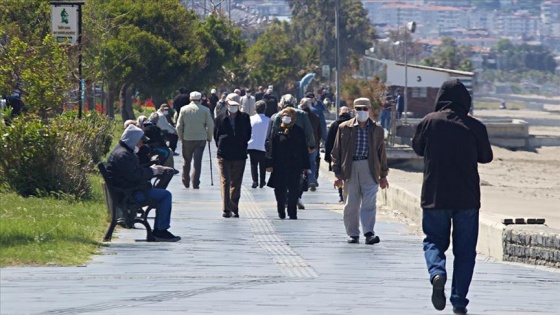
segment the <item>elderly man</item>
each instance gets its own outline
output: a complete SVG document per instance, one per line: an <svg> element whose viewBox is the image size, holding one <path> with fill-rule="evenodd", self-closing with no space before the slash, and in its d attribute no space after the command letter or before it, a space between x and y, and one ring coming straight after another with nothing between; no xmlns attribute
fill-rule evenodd
<svg viewBox="0 0 560 315"><path fill-rule="evenodd" d="M157 112L158 118L156 126L160 128L163 133L163 139L169 142L169 148L173 151L173 155L180 155L174 151L177 149L178 137L177 132L174 126L169 123L168 118L170 108L168 104L164 103L160 107Z"/></svg>
<svg viewBox="0 0 560 315"><path fill-rule="evenodd" d="M331 156L332 149L335 141L339 125L344 122L352 118L351 115L351 108L344 106L340 108L339 114L339 118L330 125L328 132L327 139L325 143L325 154L324 159L329 165L329 170L332 171ZM344 203L343 191L341 186L338 187L339 197L339 203Z"/></svg>
<svg viewBox="0 0 560 315"><path fill-rule="evenodd" d="M239 202L242 182L247 156L247 149L248 143L251 138L251 128L250 118L247 113L240 112L240 104L232 100L228 100L227 111L217 116L215 120L214 137L217 148L217 155L221 178L221 190L223 202L223 217L228 218L233 216L239 218Z"/></svg>
<svg viewBox="0 0 560 315"><path fill-rule="evenodd" d="M342 185L347 195L343 218L347 234L350 238L347 243L354 244L359 243L360 230L359 226L361 222L366 244L372 245L380 242L379 236L375 235L374 228L376 217L376 197L379 186L383 189L388 188L389 184L387 180L388 170L384 141L384 133L383 128L375 124L370 118L371 103L368 98L359 98L354 101L355 118L340 123L331 154L332 168L336 177L334 184L337 188Z"/></svg>
<svg viewBox="0 0 560 315"><path fill-rule="evenodd" d="M182 143L182 150L184 161L182 177L183 185L188 189L192 178L193 189L199 189L201 169L201 163L206 143L212 140L214 125L209 109L200 103L201 93L196 91L190 93L190 97L191 103L182 107L177 120L177 131L179 139ZM193 171L191 175L191 163L194 157L194 162Z"/></svg>
<svg viewBox="0 0 560 315"><path fill-rule="evenodd" d="M254 96L252 96L252 91L251 89L247 89L246 94L240 98L240 103L241 109L240 107L241 112L247 113L250 117L256 114L256 110L255 105L256 101Z"/></svg>
<svg viewBox="0 0 560 315"><path fill-rule="evenodd" d="M134 198L139 202L144 203L148 198L157 202L156 213L153 234L156 241L165 242L175 242L182 239L169 232L171 211L172 197L171 193L165 189L153 188L150 181L154 176L161 175L168 168L158 165L153 165L149 167L142 167L136 154L143 143L143 139L148 140L141 129L133 125L129 125L123 133L119 142L112 151L109 156L107 162L107 171L113 180L114 185L119 188L140 187L134 194Z"/></svg>

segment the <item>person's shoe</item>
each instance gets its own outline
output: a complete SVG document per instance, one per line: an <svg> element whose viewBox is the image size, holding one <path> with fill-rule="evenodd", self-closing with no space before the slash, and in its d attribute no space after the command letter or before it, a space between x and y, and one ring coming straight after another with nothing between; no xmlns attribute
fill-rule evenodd
<svg viewBox="0 0 560 315"><path fill-rule="evenodd" d="M359 244L359 237L350 237L350 238L347 242L350 244Z"/></svg>
<svg viewBox="0 0 560 315"><path fill-rule="evenodd" d="M176 152L173 152L173 156L179 156L180 154Z"/></svg>
<svg viewBox="0 0 560 315"><path fill-rule="evenodd" d="M178 241L182 238L174 235L167 230L153 230L152 235L154 238L156 242L176 242Z"/></svg>
<svg viewBox="0 0 560 315"><path fill-rule="evenodd" d="M198 189L201 187L197 186L194 186L193 184L193 189Z"/></svg>
<svg viewBox="0 0 560 315"><path fill-rule="evenodd" d="M466 307L453 307L453 313L456 314L466 315L468 311Z"/></svg>
<svg viewBox="0 0 560 315"><path fill-rule="evenodd" d="M263 188L265 185L264 181L263 183L262 181L259 186L259 188Z"/></svg>
<svg viewBox="0 0 560 315"><path fill-rule="evenodd" d="M230 211L223 211L222 217L223 216L225 218L231 218L232 216L232 212Z"/></svg>
<svg viewBox="0 0 560 315"><path fill-rule="evenodd" d="M286 217L286 213L284 212L280 212L279 211L278 216L280 219L285 219Z"/></svg>
<svg viewBox="0 0 560 315"><path fill-rule="evenodd" d="M369 245L371 245L379 243L380 241L379 237L375 235L368 235L367 237L366 235L365 243Z"/></svg>
<svg viewBox="0 0 560 315"><path fill-rule="evenodd" d="M232 211L234 219L235 218L239 218L239 212L237 211Z"/></svg>
<svg viewBox="0 0 560 315"><path fill-rule="evenodd" d="M441 310L445 309L446 303L446 299L444 291L446 280L444 276L442 275L436 275L432 280L432 295L431 299L433 305L436 310Z"/></svg>
<svg viewBox="0 0 560 315"><path fill-rule="evenodd" d="M297 206L298 209L300 210L304 210L305 208L304 204L302 203L301 199L302 198L298 199Z"/></svg>
<svg viewBox="0 0 560 315"><path fill-rule="evenodd" d="M253 182L251 187L253 188L257 188L258 184L257 182Z"/></svg>
<svg viewBox="0 0 560 315"><path fill-rule="evenodd" d="M297 220L298 219L297 216L290 216L289 219L292 220Z"/></svg>
<svg viewBox="0 0 560 315"><path fill-rule="evenodd" d="M312 191L316 191L316 184L312 183L310 184L309 185L309 190Z"/></svg>
<svg viewBox="0 0 560 315"><path fill-rule="evenodd" d="M175 175L176 175L180 173L180 171L176 169L173 169L174 176Z"/></svg>
<svg viewBox="0 0 560 315"><path fill-rule="evenodd" d="M339 203L342 203L340 204L344 203L344 199L342 197L339 199Z"/></svg>

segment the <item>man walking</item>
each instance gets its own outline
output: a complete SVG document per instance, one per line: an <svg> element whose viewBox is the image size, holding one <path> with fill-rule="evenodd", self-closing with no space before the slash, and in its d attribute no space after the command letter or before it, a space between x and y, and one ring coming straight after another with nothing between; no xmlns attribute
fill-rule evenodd
<svg viewBox="0 0 560 315"><path fill-rule="evenodd" d="M179 87L179 94L176 95L173 100L172 106L175 113L175 115L179 114L181 108L186 105L190 103L189 95L187 90L185 87L181 87L180 89ZM174 116L176 122L177 121L177 117L176 115L175 118Z"/></svg>
<svg viewBox="0 0 560 315"><path fill-rule="evenodd" d="M417 127L413 140L413 149L419 155L424 157L424 177L421 196L421 205L423 209L422 229L425 235L423 243L424 252L432 286L432 304L438 310L443 310L447 304L444 289L447 278L445 252L450 244L451 227L453 226L453 242L454 268L450 300L455 314L466 314L469 301L466 297L472 279L475 263L479 221L480 195L480 181L478 171L478 163L488 163L492 161L493 155L486 128L481 122L468 115L472 100L468 91L458 79L452 79L443 83L437 95L435 112L426 115Z"/></svg>
<svg viewBox="0 0 560 315"><path fill-rule="evenodd" d="M210 112L208 108L200 104L201 94L200 92L195 91L190 93L190 97L191 103L181 108L177 122L177 132L182 145L182 150L184 161L182 177L183 185L188 189L192 179L193 189L199 189L201 169L201 163L204 151L206 145L206 141L210 142L212 139L214 124ZM191 175L191 162L194 159L193 171Z"/></svg>
<svg viewBox="0 0 560 315"><path fill-rule="evenodd" d="M256 114L256 110L255 105L256 101L254 96L252 96L252 91L251 89L247 89L245 95L240 97L240 103L241 109L240 107L241 112L247 113L250 117Z"/></svg>
<svg viewBox="0 0 560 315"><path fill-rule="evenodd" d="M255 103L255 105L257 114L250 117L250 121L252 130L251 138L248 144L248 151L250 158L252 181L252 188L258 187L262 188L266 185L265 158L266 150L265 145L270 119L264 114L266 105L266 103L262 100Z"/></svg>
<svg viewBox="0 0 560 315"><path fill-rule="evenodd" d="M233 100L229 100L227 107L227 111L216 117L215 123L214 136L217 148L217 153L221 179L221 191L223 202L223 217L228 218L233 216L239 218L239 203L241 186L247 157L247 152L248 142L251 138L251 124L249 115L239 111L241 105Z"/></svg>
<svg viewBox="0 0 560 315"><path fill-rule="evenodd" d="M359 226L361 222L366 244L372 245L380 242L379 236L375 235L374 228L376 217L376 197L379 186L383 189L388 188L389 184L387 180L388 170L384 141L384 130L370 119L371 101L367 98L359 98L354 101L355 117L340 124L331 154L332 168L336 177L334 184L337 187L343 186L347 196L343 214L343 218L347 234L350 238L347 243L354 244L359 243L360 230Z"/></svg>

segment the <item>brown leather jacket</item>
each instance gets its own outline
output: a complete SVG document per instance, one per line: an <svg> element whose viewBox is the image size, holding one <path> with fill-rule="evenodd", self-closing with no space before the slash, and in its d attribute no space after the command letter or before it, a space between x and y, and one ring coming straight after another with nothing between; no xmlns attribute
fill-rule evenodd
<svg viewBox="0 0 560 315"><path fill-rule="evenodd" d="M343 180L349 180L352 170L353 156L355 151L358 123L357 118L353 118L340 124L338 130L333 148L331 152L332 169L337 177ZM388 169L384 140L384 130L374 122L370 120L370 125L368 135L368 149L369 147L368 160L372 175L376 183L379 183L379 178L388 176Z"/></svg>

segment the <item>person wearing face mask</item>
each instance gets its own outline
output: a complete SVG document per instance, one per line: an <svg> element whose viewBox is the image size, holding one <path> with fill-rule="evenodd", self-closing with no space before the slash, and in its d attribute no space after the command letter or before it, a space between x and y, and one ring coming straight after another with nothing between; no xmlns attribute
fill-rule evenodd
<svg viewBox="0 0 560 315"><path fill-rule="evenodd" d="M133 125L129 125L123 133L119 141L110 154L107 160L106 167L108 173L115 187L125 189L132 187L140 187L133 194L138 202L143 203L149 199L157 202L153 234L156 241L165 242L175 242L181 239L168 231L170 224L172 197L171 193L165 189L153 188L149 181L154 177L163 174L168 168L158 165L154 165L147 167L142 167L136 154L144 141L148 141L141 129Z"/></svg>
<svg viewBox="0 0 560 315"><path fill-rule="evenodd" d="M339 125L344 122L352 118L351 113L352 113L349 107L345 106L340 108L339 114L339 118L331 124L327 135L327 139L325 143L325 154L324 159L329 165L329 171L332 171L331 156L332 149L334 144L338 129ZM342 186L338 187L339 197L339 201L340 203L344 202Z"/></svg>
<svg viewBox="0 0 560 315"><path fill-rule="evenodd" d="M388 168L384 140L384 132L382 127L374 123L370 118L371 103L368 98L359 98L354 101L354 109L356 117L340 123L331 153L332 169L336 177L334 187L343 187L346 197L346 203L344 207L343 218L347 234L350 238L347 243L354 244L359 243L360 231L360 220L365 238L365 243L369 245L378 244L380 240L374 231L376 216L376 196L379 188L384 189L390 187L387 180Z"/></svg>
<svg viewBox="0 0 560 315"><path fill-rule="evenodd" d="M312 103L311 105L312 100L308 98L303 98L300 102L299 109L303 110L307 115L310 121L312 127L313 133L315 139L315 143L314 147L319 148L322 135L322 131L321 127L320 118L315 114L311 110ZM316 159L318 154L318 150L314 150L309 153L310 165L310 173L308 179L309 190L315 191L317 186L317 168Z"/></svg>
<svg viewBox="0 0 560 315"><path fill-rule="evenodd" d="M252 116L256 114L255 101L256 103L255 97L251 95L253 94L251 89L247 89L245 95L240 97L240 103L241 107L240 110L245 113L246 113L250 116Z"/></svg>
<svg viewBox="0 0 560 315"><path fill-rule="evenodd" d="M266 170L271 173L267 186L274 188L277 205L278 217L283 220L286 216L286 195L287 197L287 213L290 219L297 219L297 205L300 193L300 180L303 173L308 171L309 167L309 161L308 148L305 139L303 129L296 124L296 110L290 107L286 107L280 112L281 120L280 128L274 129L267 147L265 164L267 168Z"/></svg>
<svg viewBox="0 0 560 315"><path fill-rule="evenodd" d="M178 136L175 127L171 125L167 117L168 117L170 108L168 104L164 103L160 107L157 112L159 118L156 125L162 130L164 140L169 142L169 147L173 152L174 157L180 155L175 152L177 147L178 140Z"/></svg>
<svg viewBox="0 0 560 315"><path fill-rule="evenodd" d="M239 217L239 203L241 186L247 157L247 151L248 143L251 138L251 133L252 129L250 119L248 114L239 111L240 107L239 103L233 100L227 100L227 111L216 117L214 129L214 138L217 148L217 155L220 174L221 190L223 205L223 218Z"/></svg>

